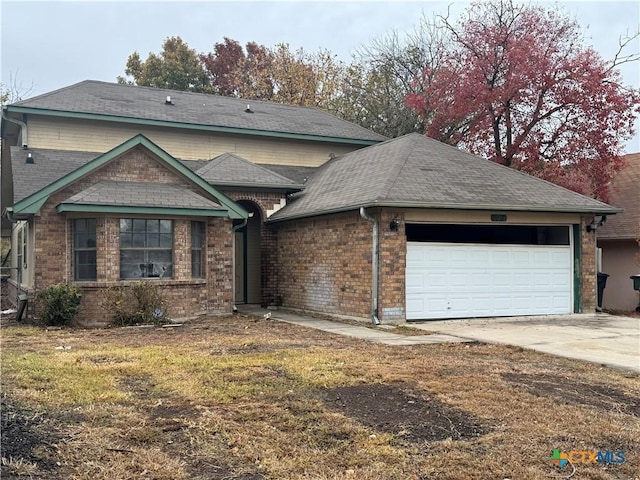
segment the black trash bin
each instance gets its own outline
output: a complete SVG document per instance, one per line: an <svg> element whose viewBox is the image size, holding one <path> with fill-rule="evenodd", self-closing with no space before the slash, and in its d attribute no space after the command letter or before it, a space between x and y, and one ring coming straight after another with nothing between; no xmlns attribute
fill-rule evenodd
<svg viewBox="0 0 640 480"><path fill-rule="evenodd" d="M607 279L609 276L607 273L598 272L597 277L597 302L598 310L600 311L602 310L603 296L604 290L606 286Z"/></svg>

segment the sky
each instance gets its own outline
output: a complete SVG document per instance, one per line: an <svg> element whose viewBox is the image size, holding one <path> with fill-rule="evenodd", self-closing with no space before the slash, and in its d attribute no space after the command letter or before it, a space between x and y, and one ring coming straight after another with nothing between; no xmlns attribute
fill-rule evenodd
<svg viewBox="0 0 640 480"><path fill-rule="evenodd" d="M160 52L164 38L177 35L198 52L210 52L216 42L221 42L225 36L244 44L251 41L271 47L279 43L288 43L293 51L301 47L308 52L327 49L346 62L350 61L351 55L372 41L395 31L401 36L417 26L422 15L446 14L448 6L454 19L470 4L464 0L436 1L363 1L350 2L338 0L319 2L286 1L234 2L205 1L187 2L155 1L119 1L103 2L91 1L45 2L0 0L1 45L0 80L3 84L15 87L28 98L88 79L115 82L118 75L123 75L127 58L133 51L138 51L143 59L151 52ZM640 4L638 0L606 1L563 1L541 4L550 6L559 5L582 26L585 36L585 43L592 46L606 59L611 59L618 49L619 37L636 32L640 29ZM637 62L621 67L626 85L640 88L640 66ZM627 153L640 151L640 134L627 144ZM627 53L640 52L640 40L636 39ZM640 130L640 120L635 129Z"/></svg>

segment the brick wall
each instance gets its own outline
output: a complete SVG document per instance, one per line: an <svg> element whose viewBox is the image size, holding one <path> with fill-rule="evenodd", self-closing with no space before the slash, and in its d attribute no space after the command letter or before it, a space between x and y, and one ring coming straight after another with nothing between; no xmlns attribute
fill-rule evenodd
<svg viewBox="0 0 640 480"><path fill-rule="evenodd" d="M379 318L384 323L405 322L405 287L406 265L406 241L403 212L384 210L380 214L380 259L380 265ZM392 230L391 222L395 218L398 224L397 230Z"/></svg>
<svg viewBox="0 0 640 480"><path fill-rule="evenodd" d="M285 198L283 193L279 192L254 192L232 191L224 191L222 192L234 201L246 201L251 202L259 208L262 221L260 229L261 267L260 271L262 298L262 304L267 305L279 304L278 279L277 265L278 261L277 256L277 233L275 228L263 223L267 218L267 212L273 210L275 206L280 205L282 199Z"/></svg>
<svg viewBox="0 0 640 480"><path fill-rule="evenodd" d="M372 244L371 235L372 227L370 223L361 218L357 211L309 219L305 219L277 224L278 236L278 255L277 262L279 292L284 307L300 309L330 314L369 318L371 305L371 283L372 279L371 260Z"/></svg>
<svg viewBox="0 0 640 480"><path fill-rule="evenodd" d="M128 285L131 281L120 281L119 254L119 218L111 216L98 217L96 232L97 254L97 280L93 282L73 282L73 255L72 220L65 215L57 213L55 209L59 203L100 180L140 181L177 184L198 192L196 187L179 177L144 151L138 148L109 163L89 176L54 194L41 209L40 216L35 217L35 275L33 296L42 288L58 283L73 283L83 289L83 307L78 319L79 323L86 325L102 325L110 319L101 306L101 292L106 287L114 285ZM230 219L214 217L207 220L207 231L205 261L206 279L191 279L190 219L174 218L174 278L153 280L161 286L168 305L168 314L173 318L193 317L203 313L230 313L232 306L232 223Z"/></svg>
<svg viewBox="0 0 640 480"><path fill-rule="evenodd" d="M596 305L597 280L595 258L595 232L586 232L586 225L592 222L594 216L583 216L580 223L581 239L581 313L591 313L595 311Z"/></svg>

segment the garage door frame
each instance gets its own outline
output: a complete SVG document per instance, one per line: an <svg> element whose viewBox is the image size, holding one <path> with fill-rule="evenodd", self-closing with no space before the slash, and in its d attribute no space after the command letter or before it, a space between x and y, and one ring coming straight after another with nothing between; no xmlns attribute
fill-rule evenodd
<svg viewBox="0 0 640 480"><path fill-rule="evenodd" d="M581 289L580 280L580 257L581 253L580 242L580 230L579 225L567 224L555 224L554 227L563 227L567 229L568 243L564 243L557 245L537 245L532 243L526 244L490 243L486 244L473 242L468 243L456 242L415 241L407 242L407 255L409 255L411 244L418 244L423 243L432 246L437 246L442 255L442 247L452 246L452 250L456 248L466 250L471 256L474 249L478 248L482 251L487 250L491 252L499 252L504 256L506 251L511 251L510 255L520 254L520 258L525 259L522 265L522 273L530 271L537 272L536 266L531 267L531 262L533 262L533 258L528 260L524 257L522 252L527 251L532 256L542 252L549 255L554 252L556 261L562 262L562 265L566 268L565 273L566 277L562 279L558 280L558 276L563 274L553 267L554 263L549 260L547 264L549 274L555 274L556 277L548 280L552 286L552 283L560 280L561 285L561 289L567 288L564 292L564 299L561 294L555 298L546 298L548 304L543 308L540 295L531 294L527 295L522 294L522 289L518 292L516 287L512 292L510 303L511 309L514 313L498 313L495 311L489 314L483 313L460 316L459 314L447 315L441 312L434 316L433 313L426 304L422 308L422 313L431 312L427 315L421 316L416 316L416 310L411 311L411 284L409 280L409 275L412 275L410 261L409 257L407 257L405 276L405 308L407 321L416 321L429 319L452 318L505 316L520 315L539 315L551 313L569 313L580 310L580 293ZM532 307L529 312L516 312L516 302L514 299L520 292L518 308L522 311L524 298L528 296ZM443 284L439 284L434 290L439 289L432 299L433 302L437 300L442 302L443 289ZM554 292L558 291L556 287L550 290L549 288L539 283L537 284L541 289L541 294L545 296L545 287L549 292ZM545 308L561 308L557 306L560 301L565 302L562 307L562 312L554 311L545 311ZM514 265L515 270L509 271L512 276L519 275L519 280L522 281L523 275L518 274L517 261ZM456 296L458 301L462 301L460 295L451 290L445 294L451 297ZM480 225L494 227L497 229L505 225L485 224ZM542 225L520 224L524 227L539 227ZM466 309L471 303L472 292L470 291ZM503 292L502 290L496 290L495 297L500 297ZM478 286L484 286L486 279L479 281ZM480 295L482 301L484 301L482 294L488 292L474 292ZM453 269L457 275L459 280L460 276L458 271ZM491 285L494 284L495 279L491 277ZM528 261L530 267L528 271L526 266ZM490 275L498 275L494 270ZM493 301L494 304L499 306L499 302ZM471 226L478 226L478 224L467 224ZM491 260L489 266L491 266L495 260ZM448 286L451 282L447 279L446 281ZM442 269L436 273L442 274ZM448 277L452 276L445 271ZM486 291L492 290L489 286ZM488 268L485 270L492 270L492 268ZM504 276L501 270L500 275ZM470 288L474 288L473 283ZM418 224L424 224L422 221ZM511 226L517 226L512 223ZM487 311L486 307L483 311ZM426 279L424 281L428 283Z"/></svg>

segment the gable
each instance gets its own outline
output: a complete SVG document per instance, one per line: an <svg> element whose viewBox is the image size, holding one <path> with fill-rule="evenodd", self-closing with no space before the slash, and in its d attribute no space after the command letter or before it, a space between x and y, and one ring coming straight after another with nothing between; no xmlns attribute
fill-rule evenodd
<svg viewBox="0 0 640 480"><path fill-rule="evenodd" d="M192 191L204 199L213 201L223 209L209 210L210 217L223 215L235 219L247 218L247 212L178 161L169 155L142 135L138 135L108 152L97 157L26 197L14 204L12 215L16 218L24 218L36 213L56 193L68 190L71 185L75 186L72 190L76 194L101 180L109 180L129 182L143 181L148 183L175 184ZM106 198L103 207L108 207L110 199ZM206 215L206 209L202 209L202 214ZM140 191L140 197L145 192Z"/></svg>
<svg viewBox="0 0 640 480"><path fill-rule="evenodd" d="M196 171L197 174L213 185L219 186L242 187L283 190L292 192L301 190L304 187L295 183L289 179L282 176L262 166L253 163L237 155L230 153L225 153L213 159Z"/></svg>

